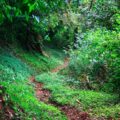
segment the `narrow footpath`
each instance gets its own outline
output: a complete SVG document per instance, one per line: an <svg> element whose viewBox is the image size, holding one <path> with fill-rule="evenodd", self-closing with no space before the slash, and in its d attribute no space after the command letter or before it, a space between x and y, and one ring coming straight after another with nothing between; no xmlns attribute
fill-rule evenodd
<svg viewBox="0 0 120 120"><path fill-rule="evenodd" d="M50 101L51 94L49 90L45 90L43 86L45 85L41 83L36 81L35 76L31 76L33 77L30 77L30 83L31 81L34 85L35 83L35 90L36 96L38 100L44 102L44 103L52 105L56 107L63 113L67 116L68 120L93 120L89 117L91 116L86 112L80 111L74 107L67 105L61 105L54 102ZM53 73L59 72L60 70L64 69L68 66L69 62L69 58L65 58L64 60L64 64L59 66L52 70L50 71Z"/></svg>

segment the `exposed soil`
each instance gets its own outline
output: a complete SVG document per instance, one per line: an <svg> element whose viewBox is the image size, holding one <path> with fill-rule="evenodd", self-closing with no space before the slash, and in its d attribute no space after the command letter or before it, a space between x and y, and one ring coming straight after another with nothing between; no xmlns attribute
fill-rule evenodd
<svg viewBox="0 0 120 120"><path fill-rule="evenodd" d="M82 112L84 111L79 110L76 108L72 106L68 105L63 105L62 107L62 105L55 102L51 101L52 105L58 108L67 116L68 120L94 120L92 119L91 119L89 114L86 112Z"/></svg>
<svg viewBox="0 0 120 120"><path fill-rule="evenodd" d="M51 97L50 91L46 90L43 88L43 84L38 82L36 82L35 78L33 75L30 79L31 82L35 84L36 97L39 98L37 99L43 102L47 103L56 107L60 109L68 118L68 120L91 120L89 114L86 112L82 112L77 109L74 107L66 105L63 106L54 102L50 101L50 97Z"/></svg>
<svg viewBox="0 0 120 120"><path fill-rule="evenodd" d="M60 107L61 110L62 111L67 115L68 119L69 120L91 120L90 117L90 115L86 112L81 112L75 108L70 106L64 106Z"/></svg>
<svg viewBox="0 0 120 120"><path fill-rule="evenodd" d="M13 109L8 105L10 104L6 104L6 100L5 102L4 97L5 95L4 94L0 94L0 120L10 120L14 118L15 117L15 113ZM2 86L0 86L0 90L3 90Z"/></svg>
<svg viewBox="0 0 120 120"><path fill-rule="evenodd" d="M63 69L67 67L69 63L69 58L66 57L64 60L64 64L57 67L54 69L50 71L53 73L58 72Z"/></svg>
<svg viewBox="0 0 120 120"><path fill-rule="evenodd" d="M37 99L46 103L50 102L49 101L49 99L51 95L49 91L44 89L43 88L43 84L36 81L34 76L33 75L30 79L31 82L35 84L35 90Z"/></svg>

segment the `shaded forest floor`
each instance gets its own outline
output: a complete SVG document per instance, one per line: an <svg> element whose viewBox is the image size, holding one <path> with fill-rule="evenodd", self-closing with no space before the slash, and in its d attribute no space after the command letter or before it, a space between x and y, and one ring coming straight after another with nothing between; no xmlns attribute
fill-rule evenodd
<svg viewBox="0 0 120 120"><path fill-rule="evenodd" d="M10 50L0 49L0 61L1 59L0 68L0 83L1 86L0 91L1 91L0 96L0 120L10 120L14 119L27 120L27 119L34 120L73 120L106 120L104 119L112 120L117 119L119 120L120 116L120 105L115 103L117 102L119 96L115 95L106 93L87 90L77 89L74 87L69 86L67 80L73 79L68 76L64 76L60 71L67 68L69 64L69 59L65 57L64 53L60 51L55 49L51 49L47 48L47 57L42 56L37 53L29 53L19 49Z"/></svg>

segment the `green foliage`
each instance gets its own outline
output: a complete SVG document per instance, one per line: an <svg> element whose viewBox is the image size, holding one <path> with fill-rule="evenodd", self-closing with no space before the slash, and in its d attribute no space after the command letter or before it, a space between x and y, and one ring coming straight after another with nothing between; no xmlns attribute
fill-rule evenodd
<svg viewBox="0 0 120 120"><path fill-rule="evenodd" d="M72 46L73 45L74 33L74 29L73 29L68 26L60 25L60 27L56 27L56 33L53 37L53 41L52 39L53 43L53 44L57 45L58 49L59 47L63 47Z"/></svg>
<svg viewBox="0 0 120 120"><path fill-rule="evenodd" d="M96 25L100 24L98 25L103 26L109 29L113 29L112 27L112 23L113 17L115 14L119 12L119 5L116 0L98 0L94 1L94 0L93 1L90 6L89 11L90 9L88 16L89 19L91 19L92 24Z"/></svg>
<svg viewBox="0 0 120 120"><path fill-rule="evenodd" d="M82 81L82 79L80 76L84 75L88 77L89 80L93 80L102 84L107 81L108 82L113 83L111 87L111 91L119 91L119 75L118 75L120 71L119 68L120 64L119 63L119 45L120 43L119 32L104 30L106 29L99 29L95 30L92 30L85 33L83 38L81 40L81 37L78 37L78 41L80 45L80 46L79 50L76 51L71 54L71 60L70 67L75 75L77 75Z"/></svg>
<svg viewBox="0 0 120 120"><path fill-rule="evenodd" d="M111 106L107 106L109 107L104 106L99 108L100 109L96 108L95 111L95 115L96 113L99 117L99 115L106 116L108 119L110 117L118 119L117 118L119 119L120 115L119 113L120 109L120 105L118 104L119 105Z"/></svg>
<svg viewBox="0 0 120 120"><path fill-rule="evenodd" d="M55 1L33 0L34 1L29 0L15 1L17 0L9 1L3 0L0 4L1 8L0 13L0 20L1 28L2 28L0 32L2 37L2 39L11 41L12 40L20 39L20 42L25 42L22 44L36 44L37 41L35 36L40 33L44 40L53 41L51 42L57 44L62 46L60 47L71 45L73 46L75 34L74 30L76 27L83 31L87 28L89 28L99 24L107 27L112 29L113 23L112 21L118 21L119 17L116 19L114 19L114 15L118 16L119 12L119 2L118 2L114 0L104 0L90 1L86 0L78 1L71 1L71 4L67 4L64 0L60 1L60 0ZM28 40L28 33L26 32L29 28L31 36ZM52 33L50 32L51 30L52 28ZM11 32L9 31L14 31L10 34ZM34 38L34 40L30 39ZM76 6L77 3L77 8ZM62 20L62 25L61 23ZM116 23L115 26L117 25ZM4 35L2 34L5 33Z"/></svg>
<svg viewBox="0 0 120 120"><path fill-rule="evenodd" d="M120 118L119 113L120 105L115 103L119 102L118 101L118 96L109 94L102 92L98 92L82 89L91 89L100 90L108 92L114 92L120 95L120 33L120 4L119 0L72 0L68 1L64 0L45 0L2 0L0 3L0 44L9 46L9 43L16 43L20 44L25 48L30 51L34 50L38 51L42 53L43 52L46 57L40 55L34 51L32 53L23 51L18 48L18 52L15 48L16 57L14 54L4 50L0 49L0 83L5 89L6 96L5 97L7 103L9 104L14 103L11 106L16 112L21 119L51 120L63 120L67 118L56 108L52 106L38 101L34 94L33 86L27 79L36 71L41 72L46 72L50 71L59 65L63 64L63 60L64 54L56 50L45 48L48 54L41 50L44 48L42 43L62 48L64 47L71 48L79 48L70 51L70 61L69 70L66 71L66 74L73 75L67 78L58 74L46 73L40 75L36 77L38 82L44 83L44 88L51 90L51 100L62 105L66 105L66 104L87 110L93 108L91 112L93 116L94 115L111 117ZM35 71L33 72L25 63L29 64ZM73 88L73 84L77 85L81 90ZM21 62L23 61L26 63ZM20 111L23 110L24 112Z"/></svg>
<svg viewBox="0 0 120 120"><path fill-rule="evenodd" d="M33 1L29 0L15 1L17 0L9 1L3 0L0 4L1 8L0 13L0 25L1 29L0 31L1 41L13 42L17 40L21 43L24 48L31 49L36 49L36 51L41 47L42 39L41 37L40 41L37 37L40 33L42 37L43 35L43 38L47 38L45 37L49 35L47 33L50 27L55 28L58 24L59 19L58 16L58 8L60 11L64 5L64 1L53 1L35 0ZM36 47L33 47L34 46Z"/></svg>
<svg viewBox="0 0 120 120"><path fill-rule="evenodd" d="M118 13L114 15L113 18L114 18L113 21L113 28L118 31L120 31L120 13Z"/></svg>

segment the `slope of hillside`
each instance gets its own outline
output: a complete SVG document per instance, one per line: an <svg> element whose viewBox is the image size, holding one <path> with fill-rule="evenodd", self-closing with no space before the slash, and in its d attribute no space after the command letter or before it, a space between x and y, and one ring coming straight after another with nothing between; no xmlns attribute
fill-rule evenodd
<svg viewBox="0 0 120 120"><path fill-rule="evenodd" d="M64 120L70 119L69 120L90 120L96 119L100 120L105 119L116 118L116 119L120 117L119 110L120 112L120 105L116 103L118 96L101 92L97 92L88 90L80 90L70 87L67 82L69 78L60 74L59 72L61 69L65 69L68 65L64 59L65 58L64 54L57 50L53 50L49 48L49 52L46 51L47 57L39 55L38 53L32 54L34 53L29 53L19 49L15 51L10 50L0 49L0 114L1 120L5 120L5 119L9 120L13 119L28 120L36 119L35 120ZM30 81L32 75L34 80Z"/></svg>

